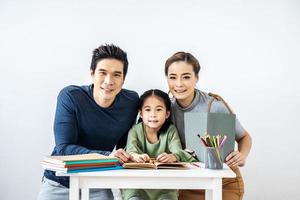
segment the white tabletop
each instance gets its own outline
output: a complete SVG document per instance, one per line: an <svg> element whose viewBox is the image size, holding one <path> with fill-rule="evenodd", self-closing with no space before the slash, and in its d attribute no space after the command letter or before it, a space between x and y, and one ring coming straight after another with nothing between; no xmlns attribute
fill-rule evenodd
<svg viewBox="0 0 300 200"><path fill-rule="evenodd" d="M127 177L175 177L173 176L180 177L197 177L208 178L206 177L212 178L216 177L228 178L232 178L236 176L234 172L225 164L224 163L224 168L221 170L216 170L208 169L204 168L204 167L203 163L196 163L201 166L199 167L195 167L191 165L188 169L123 169L103 171L88 172L76 173L72 173L70 174L62 172L57 172L56 175L59 176L70 176L82 177L80 176L89 177L95 177L99 176L104 177L120 177L118 176Z"/></svg>

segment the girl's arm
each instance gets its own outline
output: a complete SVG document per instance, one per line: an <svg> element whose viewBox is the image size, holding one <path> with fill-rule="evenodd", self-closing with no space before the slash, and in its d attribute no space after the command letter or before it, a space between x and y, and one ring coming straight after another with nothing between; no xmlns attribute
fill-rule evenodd
<svg viewBox="0 0 300 200"><path fill-rule="evenodd" d="M138 136L139 133L137 129L138 129L137 125L136 125L129 131L128 135L126 147L126 152L131 154L132 153L142 154L143 152L141 148L140 149L140 144L139 144L140 142Z"/></svg>
<svg viewBox="0 0 300 200"><path fill-rule="evenodd" d="M141 140L142 140L139 136L143 135L143 131L142 133L141 131L139 123L138 125L135 125L129 132L127 140L126 151L128 153L132 156L131 157L130 159L135 162L146 162L150 161L150 157L146 154L143 152L142 147Z"/></svg>
<svg viewBox="0 0 300 200"><path fill-rule="evenodd" d="M131 160L135 162L141 163L150 162L151 160L148 154L144 154L130 153L131 157Z"/></svg>
<svg viewBox="0 0 300 200"><path fill-rule="evenodd" d="M168 154L164 152L165 153L163 153L158 156L157 156L156 160L160 162L166 163L170 163L178 161L177 160L177 156L176 158L175 154Z"/></svg>
<svg viewBox="0 0 300 200"><path fill-rule="evenodd" d="M175 160L171 158L168 159L172 159L172 162L178 161L179 162L192 162L197 160L191 156L193 155L191 155L182 149L181 141L180 140L177 129L176 128L174 125L170 125L170 126L167 132L168 136L168 144L167 142L168 147L167 148L171 154L172 155L168 157L172 157L177 159Z"/></svg>

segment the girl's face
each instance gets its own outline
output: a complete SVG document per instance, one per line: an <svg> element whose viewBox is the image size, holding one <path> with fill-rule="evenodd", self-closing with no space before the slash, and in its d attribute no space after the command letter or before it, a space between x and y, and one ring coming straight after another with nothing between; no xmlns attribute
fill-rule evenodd
<svg viewBox="0 0 300 200"><path fill-rule="evenodd" d="M182 107L186 107L190 105L194 97L194 89L198 80L198 78L193 70L193 66L187 63L182 61L178 61L171 64L168 69L167 80L169 88L170 91L177 101Z"/></svg>
<svg viewBox="0 0 300 200"><path fill-rule="evenodd" d="M149 97L145 99L144 103L140 112L140 115L142 119L144 124L146 127L146 132L148 128L157 131L159 130L164 123L167 118L169 117L170 113L170 112L166 110L166 107L163 101L163 100L156 96L149 96Z"/></svg>

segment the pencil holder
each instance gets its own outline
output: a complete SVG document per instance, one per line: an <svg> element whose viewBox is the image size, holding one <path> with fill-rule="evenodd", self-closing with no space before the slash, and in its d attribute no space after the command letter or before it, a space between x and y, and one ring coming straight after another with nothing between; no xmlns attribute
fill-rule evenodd
<svg viewBox="0 0 300 200"><path fill-rule="evenodd" d="M222 159L223 155L223 148L207 147L205 149L205 168L214 169L223 169L223 163Z"/></svg>

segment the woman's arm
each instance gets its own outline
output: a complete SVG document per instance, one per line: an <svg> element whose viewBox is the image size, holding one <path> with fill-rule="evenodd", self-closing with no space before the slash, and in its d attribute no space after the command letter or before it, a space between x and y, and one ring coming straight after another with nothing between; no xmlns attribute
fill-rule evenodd
<svg viewBox="0 0 300 200"><path fill-rule="evenodd" d="M229 167L234 168L238 166L240 166L240 167L245 165L246 159L251 149L252 143L252 139L250 135L247 131L245 131L240 138L237 139L238 147L238 151L234 151L227 156L226 159L226 163Z"/></svg>

